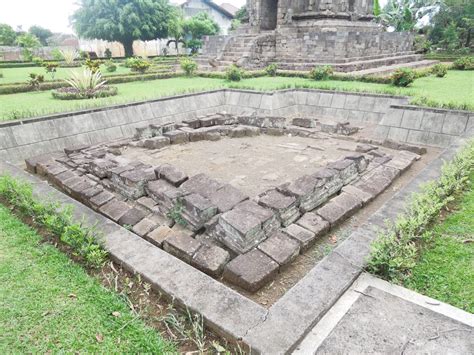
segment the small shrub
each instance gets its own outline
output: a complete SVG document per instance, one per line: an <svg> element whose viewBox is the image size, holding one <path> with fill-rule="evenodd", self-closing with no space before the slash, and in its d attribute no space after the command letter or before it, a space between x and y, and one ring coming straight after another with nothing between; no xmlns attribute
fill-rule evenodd
<svg viewBox="0 0 474 355"><path fill-rule="evenodd" d="M105 65L107 72L115 72L117 70L117 66L112 60L107 60L109 61L105 62Z"/></svg>
<svg viewBox="0 0 474 355"><path fill-rule="evenodd" d="M84 63L84 64L86 67L87 68L94 73L99 72L100 72L100 65L104 63L103 62L99 60L92 60L89 58L87 58Z"/></svg>
<svg viewBox="0 0 474 355"><path fill-rule="evenodd" d="M30 73L29 76L28 82L29 86L36 90L38 90L40 86L40 84L44 82L44 76L39 74L34 73Z"/></svg>
<svg viewBox="0 0 474 355"><path fill-rule="evenodd" d="M41 57L36 56L32 58L32 62L37 65L40 66L42 65L44 61Z"/></svg>
<svg viewBox="0 0 474 355"><path fill-rule="evenodd" d="M447 74L448 68L447 66L441 63L439 63L435 65L431 68L432 75L433 74L437 77L441 78L445 76Z"/></svg>
<svg viewBox="0 0 474 355"><path fill-rule="evenodd" d="M431 46L431 42L428 40L427 40L426 36L422 35L417 35L419 36L415 36L414 41L414 48L416 53L426 53L430 50Z"/></svg>
<svg viewBox="0 0 474 355"><path fill-rule="evenodd" d="M226 70L225 74L225 78L229 81L240 81L244 75L244 71L240 68L238 67L234 64L233 64Z"/></svg>
<svg viewBox="0 0 474 355"><path fill-rule="evenodd" d="M135 57L131 58L128 58L125 62L125 66L129 68L133 71L135 72L144 73L150 68L151 64L149 61L139 57Z"/></svg>
<svg viewBox="0 0 474 355"><path fill-rule="evenodd" d="M64 88L60 88L52 92L53 98L64 100L81 99L98 98L116 95L118 91L116 87L105 86L106 81L102 79L100 71L93 72L89 69L85 68L83 72L71 72L71 78L66 80L70 87Z"/></svg>
<svg viewBox="0 0 474 355"><path fill-rule="evenodd" d="M112 57L112 53L110 49L108 48L106 48L104 52L104 54L107 59L111 59Z"/></svg>
<svg viewBox="0 0 474 355"><path fill-rule="evenodd" d="M167 217L171 219L176 223L183 226L186 226L187 224L186 220L182 217L182 212L184 208L182 200L178 200L176 204L173 207L173 208L168 211L167 216Z"/></svg>
<svg viewBox="0 0 474 355"><path fill-rule="evenodd" d="M309 75L311 79L316 80L328 80L333 74L333 70L331 66L318 66L320 67L316 67L311 70Z"/></svg>
<svg viewBox="0 0 474 355"><path fill-rule="evenodd" d="M273 63L271 64L270 64L264 69L266 74L273 77L277 75L277 72L278 68L277 64Z"/></svg>
<svg viewBox="0 0 474 355"><path fill-rule="evenodd" d="M60 49L56 48L54 48L51 52L51 56L55 61L59 61L58 62L63 60L63 56Z"/></svg>
<svg viewBox="0 0 474 355"><path fill-rule="evenodd" d="M198 67L197 63L193 60L189 58L184 58L180 61L180 65L183 70L186 74L187 76L191 76L194 75Z"/></svg>
<svg viewBox="0 0 474 355"><path fill-rule="evenodd" d="M59 238L64 243L71 247L75 255L81 257L87 265L96 268L101 267L105 262L107 255L107 251L101 246L99 236L94 229L85 227L78 223L74 223L72 217L72 206L63 207L58 203L40 201L33 196L31 185L27 183L16 180L9 176L4 175L0 177L0 197L5 200L25 216L30 218L34 224L45 228Z"/></svg>
<svg viewBox="0 0 474 355"><path fill-rule="evenodd" d="M55 75L59 66L60 65L56 62L44 62L43 65L46 71L47 74L48 72L53 80L54 80Z"/></svg>
<svg viewBox="0 0 474 355"><path fill-rule="evenodd" d="M453 64L453 68L459 70L474 70L474 57L466 56L464 57L462 57L455 60Z"/></svg>
<svg viewBox="0 0 474 355"><path fill-rule="evenodd" d="M415 79L415 75L414 71L408 68L399 68L394 71L391 76L391 80L393 85L400 87L406 87L410 85Z"/></svg>

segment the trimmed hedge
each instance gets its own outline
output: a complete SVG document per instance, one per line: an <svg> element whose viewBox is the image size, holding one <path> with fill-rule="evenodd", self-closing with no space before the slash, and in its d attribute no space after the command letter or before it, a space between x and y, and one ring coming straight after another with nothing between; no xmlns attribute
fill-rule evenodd
<svg viewBox="0 0 474 355"><path fill-rule="evenodd" d="M85 92L81 92L74 88L70 87L66 87L60 88L52 92L52 96L56 99L63 100L76 100L98 98L103 98L117 95L118 91L117 87L111 86L103 86L96 90L89 90Z"/></svg>

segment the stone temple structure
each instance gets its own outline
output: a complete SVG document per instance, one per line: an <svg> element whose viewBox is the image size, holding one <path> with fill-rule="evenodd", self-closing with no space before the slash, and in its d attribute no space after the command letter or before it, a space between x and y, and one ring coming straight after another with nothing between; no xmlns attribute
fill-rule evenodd
<svg viewBox="0 0 474 355"><path fill-rule="evenodd" d="M278 63L280 69L307 70L319 64L330 64L338 71L352 71L402 63L415 62L422 58L413 51L413 35L405 32L387 32L373 21L373 0L247 0L249 20L230 35L226 36L211 36L206 38L200 64L209 68L221 69L232 63L248 68L259 68L271 63Z"/></svg>

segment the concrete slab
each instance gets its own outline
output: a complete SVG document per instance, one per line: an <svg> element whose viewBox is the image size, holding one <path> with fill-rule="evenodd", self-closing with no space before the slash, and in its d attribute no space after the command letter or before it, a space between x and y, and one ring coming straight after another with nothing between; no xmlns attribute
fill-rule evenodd
<svg viewBox="0 0 474 355"><path fill-rule="evenodd" d="M422 353L439 354L470 354L474 348L474 316L459 309L409 290L389 283L367 274L362 274L303 340L292 354L336 354L349 353L418 354Z"/></svg>

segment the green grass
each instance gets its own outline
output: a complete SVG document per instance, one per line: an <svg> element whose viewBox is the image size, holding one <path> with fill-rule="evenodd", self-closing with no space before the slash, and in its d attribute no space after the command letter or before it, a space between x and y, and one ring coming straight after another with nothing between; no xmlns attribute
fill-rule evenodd
<svg viewBox="0 0 474 355"><path fill-rule="evenodd" d="M0 69L0 71L3 75L3 78L0 78L0 84L21 83L25 83L28 81L30 73L40 74L44 75L45 80L53 80L49 73L46 72L45 68L41 67L24 67L22 68L10 68ZM70 77L70 71L79 71L83 69L75 67L76 68L57 68L54 79L65 79ZM117 66L117 70L111 73L107 72L105 66L101 65L103 76L112 75L127 74L131 72L130 69L122 66Z"/></svg>
<svg viewBox="0 0 474 355"><path fill-rule="evenodd" d="M449 71L445 78L438 78L433 76L417 79L410 88L397 88L390 85L350 81L315 81L303 78L269 77L252 78L230 83L224 80L198 77L192 78L176 78L118 84L119 93L116 97L91 100L62 101L53 99L50 91L34 92L5 95L0 95L0 120L8 120L61 112L65 112L94 107L102 107L115 104L151 99L192 91L201 91L225 87L248 88L267 91L293 87L303 87L358 92L380 93L411 96L416 100L428 99L437 105L450 104L457 106L468 104L470 109L474 110L474 71Z"/></svg>
<svg viewBox="0 0 474 355"><path fill-rule="evenodd" d="M98 281L92 278L79 266L51 245L42 243L42 238L34 231L12 215L8 209L0 205L0 353L43 353L47 352L124 353L152 352L156 353L175 352L174 346L160 337L155 330L145 325L131 313L124 300L101 286ZM119 311L119 318L111 314Z"/></svg>
<svg viewBox="0 0 474 355"><path fill-rule="evenodd" d="M456 211L448 215L444 221L433 228L434 237L431 245L422 252L419 262L413 270L411 275L405 282L405 286L426 295L463 309L469 312L474 313L474 207L474 174L471 174L471 184L470 189L462 198Z"/></svg>

